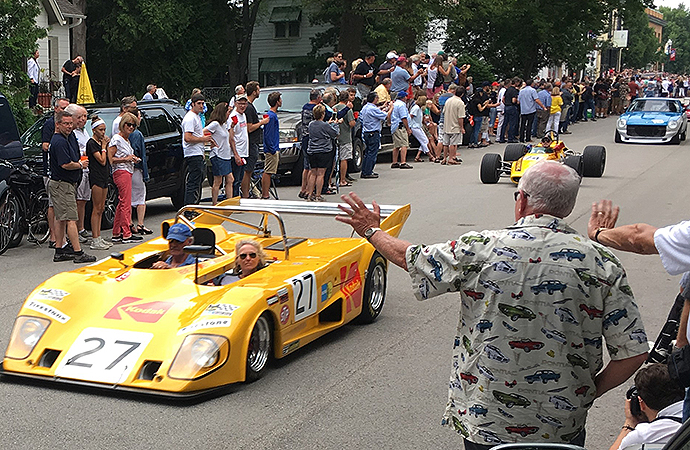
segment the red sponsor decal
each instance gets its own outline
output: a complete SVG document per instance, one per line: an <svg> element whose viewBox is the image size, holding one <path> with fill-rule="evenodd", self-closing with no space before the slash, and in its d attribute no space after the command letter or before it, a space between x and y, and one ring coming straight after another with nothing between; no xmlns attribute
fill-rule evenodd
<svg viewBox="0 0 690 450"><path fill-rule="evenodd" d="M129 277L130 273L128 270L127 272L126 272L122 274L117 277L116 276L116 281L118 281L119 282L124 280Z"/></svg>
<svg viewBox="0 0 690 450"><path fill-rule="evenodd" d="M125 297L116 304L104 317L109 319L122 320L120 312L124 312L137 322L150 323L156 323L170 308L174 304L171 302L158 302L136 303L142 301L142 298L132 297Z"/></svg>
<svg viewBox="0 0 690 450"><path fill-rule="evenodd" d="M289 319L289 308L287 305L283 305L282 309L281 307L280 318L281 324L286 325Z"/></svg>
<svg viewBox="0 0 690 450"><path fill-rule="evenodd" d="M355 262L350 265L349 273L346 266L340 267L340 274L342 286L341 291L344 295L346 299L346 310L348 313L352 311L353 307L357 308L361 307L362 302L363 290L361 276L358 267L358 262Z"/></svg>

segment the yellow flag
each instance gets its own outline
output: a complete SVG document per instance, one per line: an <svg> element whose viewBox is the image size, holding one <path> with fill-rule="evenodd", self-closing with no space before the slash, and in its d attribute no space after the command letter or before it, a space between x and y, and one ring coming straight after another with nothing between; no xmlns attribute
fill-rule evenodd
<svg viewBox="0 0 690 450"><path fill-rule="evenodd" d="M80 78L78 89L77 100L77 104L82 104L95 103L94 97L85 63L83 62L81 67Z"/></svg>

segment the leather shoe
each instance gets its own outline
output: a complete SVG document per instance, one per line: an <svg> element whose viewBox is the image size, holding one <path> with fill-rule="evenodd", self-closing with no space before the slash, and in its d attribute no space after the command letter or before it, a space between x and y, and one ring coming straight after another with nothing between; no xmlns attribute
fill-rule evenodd
<svg viewBox="0 0 690 450"><path fill-rule="evenodd" d="M360 178L363 179L371 179L378 178L378 174L371 173L373 174L364 174L360 175Z"/></svg>

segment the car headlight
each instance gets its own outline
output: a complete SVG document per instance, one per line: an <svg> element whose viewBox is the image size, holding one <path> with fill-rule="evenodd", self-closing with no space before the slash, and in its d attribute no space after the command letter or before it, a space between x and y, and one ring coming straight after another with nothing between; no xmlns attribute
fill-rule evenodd
<svg viewBox="0 0 690 450"><path fill-rule="evenodd" d="M282 143L291 143L296 142L298 141L297 136L296 130L292 129L279 129L279 142Z"/></svg>
<svg viewBox="0 0 690 450"><path fill-rule="evenodd" d="M199 378L223 363L227 358L229 351L229 344L228 339L222 336L203 334L193 334L187 336L180 347L177 354L174 359L168 372L168 376L172 378L183 379L192 379Z"/></svg>
<svg viewBox="0 0 690 450"><path fill-rule="evenodd" d="M618 123L617 121L617 126L620 128L625 128L627 125L627 119L625 118L619 118Z"/></svg>
<svg viewBox="0 0 690 450"><path fill-rule="evenodd" d="M670 128L673 129L678 127L680 123L680 120L678 119L670 119L667 125L669 129Z"/></svg>
<svg viewBox="0 0 690 450"><path fill-rule="evenodd" d="M24 359L29 356L41 338L50 324L50 320L46 319L29 316L21 316L16 319L5 357L13 359Z"/></svg>

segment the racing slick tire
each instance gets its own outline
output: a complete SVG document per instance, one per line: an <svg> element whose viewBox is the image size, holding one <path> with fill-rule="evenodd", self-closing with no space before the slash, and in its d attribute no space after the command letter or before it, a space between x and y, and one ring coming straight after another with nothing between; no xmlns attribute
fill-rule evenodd
<svg viewBox="0 0 690 450"><path fill-rule="evenodd" d="M620 133L617 131L616 130L614 137L614 142L617 143L623 143Z"/></svg>
<svg viewBox="0 0 690 450"><path fill-rule="evenodd" d="M502 167L501 158L500 154L486 153L482 159L480 169L480 178L483 184L495 184L499 181Z"/></svg>
<svg viewBox="0 0 690 450"><path fill-rule="evenodd" d="M506 146L504 153L503 160L509 162L516 161L526 154L528 148L524 144L518 143L511 143Z"/></svg>
<svg viewBox="0 0 690 450"><path fill-rule="evenodd" d="M387 260L380 254L375 251L367 270L363 294L362 309L359 315L356 319L357 323L367 324L373 323L379 315L383 308L385 299L387 282Z"/></svg>
<svg viewBox="0 0 690 450"><path fill-rule="evenodd" d="M586 146L582 154L583 162L583 166L582 175L586 177L601 177L604 172L606 160L606 149L602 146Z"/></svg>
<svg viewBox="0 0 690 450"><path fill-rule="evenodd" d="M246 373L245 380L250 383L255 381L262 377L268 365L272 352L272 322L269 315L264 312L257 320L253 328L251 333L247 350L246 367Z"/></svg>
<svg viewBox="0 0 690 450"><path fill-rule="evenodd" d="M361 139L355 138L353 142L353 151L352 158L348 162L348 173L357 173L361 172L362 164L363 161L364 145Z"/></svg>
<svg viewBox="0 0 690 450"><path fill-rule="evenodd" d="M582 155L571 155L566 157L563 164L575 170L580 177L582 177L583 165L583 159Z"/></svg>

